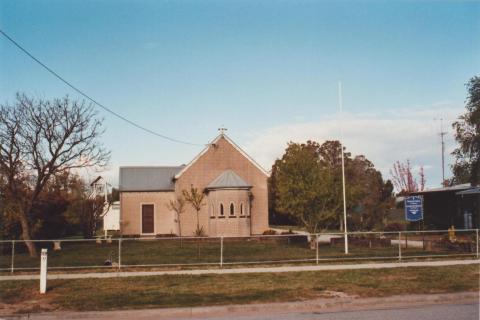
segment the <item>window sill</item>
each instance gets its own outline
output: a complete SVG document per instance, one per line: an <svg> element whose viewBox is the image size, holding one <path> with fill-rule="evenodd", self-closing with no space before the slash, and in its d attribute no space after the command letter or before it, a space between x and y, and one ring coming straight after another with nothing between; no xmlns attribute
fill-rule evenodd
<svg viewBox="0 0 480 320"><path fill-rule="evenodd" d="M224 216L218 216L218 219L224 219L226 217Z"/></svg>
<svg viewBox="0 0 480 320"><path fill-rule="evenodd" d="M236 218L236 216L229 216L229 218Z"/></svg>

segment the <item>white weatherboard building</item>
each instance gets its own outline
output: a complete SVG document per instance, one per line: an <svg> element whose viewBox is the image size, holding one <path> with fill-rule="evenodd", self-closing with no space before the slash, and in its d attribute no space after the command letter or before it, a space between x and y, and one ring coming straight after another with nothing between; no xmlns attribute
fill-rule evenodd
<svg viewBox="0 0 480 320"><path fill-rule="evenodd" d="M117 201L112 203L112 204L106 212L103 217L103 228L106 235L108 231L116 231L120 230L120 203L121 202Z"/></svg>

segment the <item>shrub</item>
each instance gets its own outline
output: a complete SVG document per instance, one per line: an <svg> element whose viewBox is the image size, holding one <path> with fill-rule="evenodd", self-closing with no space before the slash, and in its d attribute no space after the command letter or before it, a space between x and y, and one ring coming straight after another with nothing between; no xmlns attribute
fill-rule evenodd
<svg viewBox="0 0 480 320"><path fill-rule="evenodd" d="M266 230L261 234L264 235L275 235L278 233L274 230L270 229Z"/></svg>
<svg viewBox="0 0 480 320"><path fill-rule="evenodd" d="M390 223L385 226L384 231L404 231L405 229L405 225L401 223L397 222L392 222L394 223Z"/></svg>

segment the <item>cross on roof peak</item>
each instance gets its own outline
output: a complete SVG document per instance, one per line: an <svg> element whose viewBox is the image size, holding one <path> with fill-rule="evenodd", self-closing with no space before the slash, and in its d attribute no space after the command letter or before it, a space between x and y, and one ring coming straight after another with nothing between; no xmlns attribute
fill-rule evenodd
<svg viewBox="0 0 480 320"><path fill-rule="evenodd" d="M222 125L219 129L218 127L218 132L219 130L220 134L224 135L225 133L228 129L224 126Z"/></svg>

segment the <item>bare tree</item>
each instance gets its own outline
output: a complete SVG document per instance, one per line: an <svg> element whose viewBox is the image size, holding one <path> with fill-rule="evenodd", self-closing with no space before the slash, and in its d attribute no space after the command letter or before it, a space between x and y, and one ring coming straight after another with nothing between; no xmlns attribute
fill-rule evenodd
<svg viewBox="0 0 480 320"><path fill-rule="evenodd" d="M420 184L418 183L413 174L411 165L409 160L407 158L406 163L401 163L400 161L396 161L393 165L393 169L390 170L390 174L392 177L392 181L399 194L407 194L418 191L424 191L426 181L424 173L423 166L421 166L419 172Z"/></svg>
<svg viewBox="0 0 480 320"><path fill-rule="evenodd" d="M102 120L98 118L93 106L83 101L75 101L68 98L50 100L34 99L18 93L14 105L6 104L0 105L0 171L4 180L3 191L5 195L6 209L17 218L22 230L22 237L25 241L31 256L36 256L36 249L32 241L31 226L36 222L32 220L32 209L50 179L57 174L73 169L89 167L102 167L108 162L110 154L97 140L103 132L102 125Z"/></svg>
<svg viewBox="0 0 480 320"><path fill-rule="evenodd" d="M176 215L176 219L175 219L178 225L178 231L180 238L180 246L183 247L181 228L181 216L184 212L185 210L184 205L185 207L185 201L183 198L179 198L174 200L170 200L168 204L166 205L168 209L169 210L174 211Z"/></svg>
<svg viewBox="0 0 480 320"><path fill-rule="evenodd" d="M82 220L83 234L85 238L93 238L97 229L98 224L101 219L111 206L110 202L106 203L103 197L97 197L95 198L88 198L83 200L82 207Z"/></svg>
<svg viewBox="0 0 480 320"><path fill-rule="evenodd" d="M183 192L182 192L186 202L187 202L195 209L196 213L196 218L197 225L195 233L196 236L203 236L204 232L203 227L200 227L199 220L199 213L201 209L205 204L203 202L205 195L192 186L190 190L191 191L183 190Z"/></svg>
<svg viewBox="0 0 480 320"><path fill-rule="evenodd" d="M202 225L200 228L199 218L199 214L201 209L204 205L203 201L205 196L205 194L198 191L199 190L191 185L190 191L184 190L182 192L184 198L186 202L187 202L195 209L196 213L196 220L197 224L196 229L194 235L197 237L201 237L205 235L205 232ZM197 260L200 256L200 243L197 239Z"/></svg>

